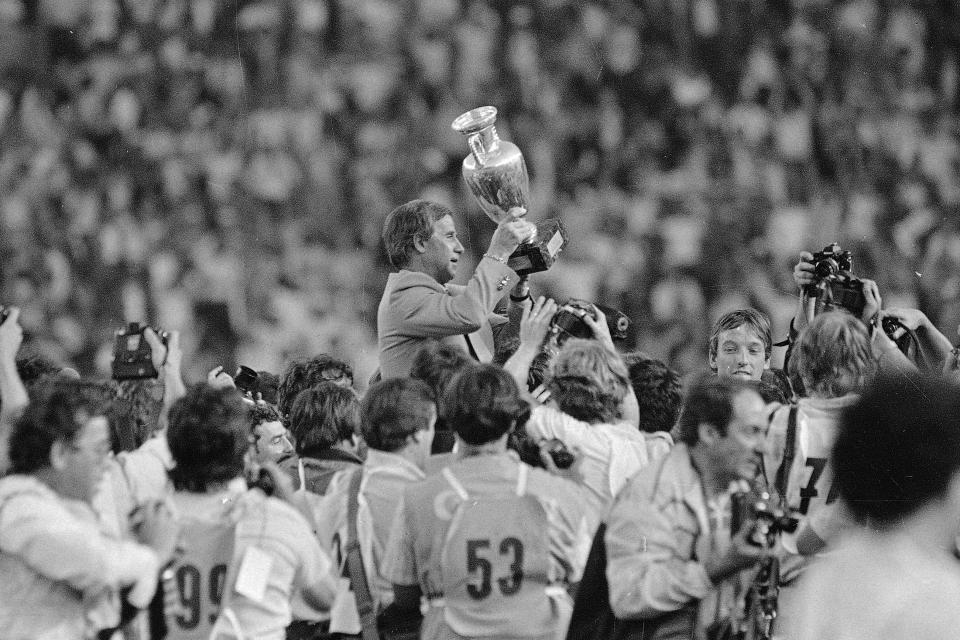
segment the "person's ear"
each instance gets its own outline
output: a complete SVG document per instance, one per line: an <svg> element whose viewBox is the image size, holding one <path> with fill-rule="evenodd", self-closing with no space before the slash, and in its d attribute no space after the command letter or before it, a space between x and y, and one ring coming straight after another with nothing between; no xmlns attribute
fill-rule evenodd
<svg viewBox="0 0 960 640"><path fill-rule="evenodd" d="M698 426L698 441L703 443L706 445L713 445L717 443L722 436L719 431L714 425L702 421Z"/></svg>
<svg viewBox="0 0 960 640"><path fill-rule="evenodd" d="M51 466L54 470L61 471L66 467L67 461L68 450L70 446L64 439L58 439L52 444L50 452L50 462Z"/></svg>
<svg viewBox="0 0 960 640"><path fill-rule="evenodd" d="M426 241L428 240L417 235L413 239L413 246L417 253L421 253L421 254L426 252Z"/></svg>
<svg viewBox="0 0 960 640"><path fill-rule="evenodd" d="M715 373L717 372L716 352L708 352L708 364L711 370Z"/></svg>

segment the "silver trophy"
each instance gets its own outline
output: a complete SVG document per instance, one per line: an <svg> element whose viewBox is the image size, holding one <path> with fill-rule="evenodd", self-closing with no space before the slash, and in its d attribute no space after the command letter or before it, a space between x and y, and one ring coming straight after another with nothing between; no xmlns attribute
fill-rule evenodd
<svg viewBox="0 0 960 640"><path fill-rule="evenodd" d="M486 215L499 225L513 207L528 209L529 195L529 180L524 158L518 147L512 143L500 139L495 128L497 109L491 106L484 106L467 112L457 117L451 125L454 130L466 136L471 153L463 161L462 174L473 195ZM559 219L550 219L537 224L537 233L517 249L509 258L508 264L520 276L546 270L551 266L566 243L566 231Z"/></svg>

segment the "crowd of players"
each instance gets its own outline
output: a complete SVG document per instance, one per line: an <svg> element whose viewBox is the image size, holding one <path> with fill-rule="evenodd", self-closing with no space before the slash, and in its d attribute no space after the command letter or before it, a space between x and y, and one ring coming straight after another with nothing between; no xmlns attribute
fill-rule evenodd
<svg viewBox="0 0 960 640"><path fill-rule="evenodd" d="M508 267L508 258L533 226L516 212L503 220L465 286L451 285L462 251L450 210L436 203L415 200L393 210L382 237L395 268L381 301L381 372L358 394L351 365L326 355L289 363L282 375L230 376L219 366L200 385L184 385L179 333L143 332L159 380L102 382L17 356L23 338L17 307L7 309L0 336L0 637L13 640L123 637L135 640L214 638L756 638L774 610L774 638L943 638L958 629L960 581L955 554L960 507L960 402L951 343L916 309L884 309L875 283L863 282L864 310L859 316L838 308L808 315L804 301L816 276L812 255L803 253L793 271L801 302L791 327L787 373L771 370L771 322L753 308L728 312L716 323L706 349L711 369L684 381L670 367L641 353L620 353L599 308L581 316L589 337L568 337L556 328L557 303L530 294L530 282ZM773 504L797 520L779 533L761 529ZM893 317L916 344L902 351L882 325ZM757 584L776 567L762 595Z"/></svg>

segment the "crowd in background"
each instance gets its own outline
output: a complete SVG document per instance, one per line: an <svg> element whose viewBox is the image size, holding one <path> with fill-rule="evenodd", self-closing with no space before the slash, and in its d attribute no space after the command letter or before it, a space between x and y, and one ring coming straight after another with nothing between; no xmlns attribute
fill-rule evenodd
<svg viewBox="0 0 960 640"><path fill-rule="evenodd" d="M460 112L485 104L498 106L500 134L523 149L532 178L531 217L560 216L572 238L558 265L533 279L534 288L561 300L573 295L622 309L634 320L628 343L685 372L703 364L708 325L724 310L751 305L769 313L781 338L795 306L789 268L800 249L816 250L835 239L854 252L854 272L878 281L890 305L919 307L941 328L960 323L960 150L956 120L960 87L960 10L950 0L740 0L540 1L440 0L0 0L0 298L19 307L34 351L87 372L106 371L112 329L134 318L184 330L183 346L194 377L226 358L273 371L299 351L353 358L361 381L376 367L373 313L388 270L378 239L382 220L398 204L419 196L447 203L463 215L465 243L476 259L493 228L465 190L459 171L468 147L449 125Z"/></svg>

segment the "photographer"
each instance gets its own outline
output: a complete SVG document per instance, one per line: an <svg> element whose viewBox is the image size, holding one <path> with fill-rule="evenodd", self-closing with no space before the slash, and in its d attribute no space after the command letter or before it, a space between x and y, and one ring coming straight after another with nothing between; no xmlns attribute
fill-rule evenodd
<svg viewBox="0 0 960 640"><path fill-rule="evenodd" d="M618 496L607 519L606 546L610 606L627 637L701 638L710 626L716 628L726 621L736 620L737 604L734 581L739 572L755 565L770 552L747 541L752 525L747 523L731 538L730 527L731 508L730 487L734 481L754 479L763 450L766 421L765 405L754 384L740 379L701 375L687 394L678 425L679 442L667 455L636 474Z"/></svg>
<svg viewBox="0 0 960 640"><path fill-rule="evenodd" d="M795 336L814 318L816 313L837 309L845 310L856 316L865 326L870 327L872 339L872 348L882 368L886 370L897 371L912 370L914 366L882 328L882 320L884 316L879 288L873 280L852 277L849 272L839 271L839 277L859 282L862 295L862 310L857 314L841 304L827 304L816 299L823 296L828 287L824 287L824 278L817 274L817 261L829 262L836 272L835 260L829 256L825 258L822 254L815 255L803 250L793 272L794 280L800 290L800 294L797 312L791 324L789 345L784 364L787 369L793 350ZM922 320L909 313L908 322L922 328ZM839 245L829 245L825 250L839 251ZM930 341L926 348L936 350L935 341ZM845 252L846 261L849 261L849 252Z"/></svg>
<svg viewBox="0 0 960 640"><path fill-rule="evenodd" d="M550 363L545 382L550 398L546 405L536 405L525 427L527 434L535 441L557 439L584 458L581 471L592 513L591 525L595 527L615 496L630 477L648 463L646 442L637 425L637 399L632 392L626 367L615 349L604 315L594 307L594 315L586 314L583 319L595 336L593 340L569 339L561 347ZM521 345L504 366L521 388L525 387L530 364L541 350L558 306L551 300L540 297L529 311L524 312L521 322Z"/></svg>
<svg viewBox="0 0 960 640"><path fill-rule="evenodd" d="M0 607L0 628L6 638L87 638L102 629L117 626L119 619L118 591L129 588L124 599L136 607L146 607L155 592L160 567L172 556L177 534L171 514L161 503L152 503L137 512L136 540L127 540L105 533L93 506L112 449L105 405L68 389L52 388L51 393L42 393L27 408L14 427L9 442L12 473L0 481Z"/></svg>

